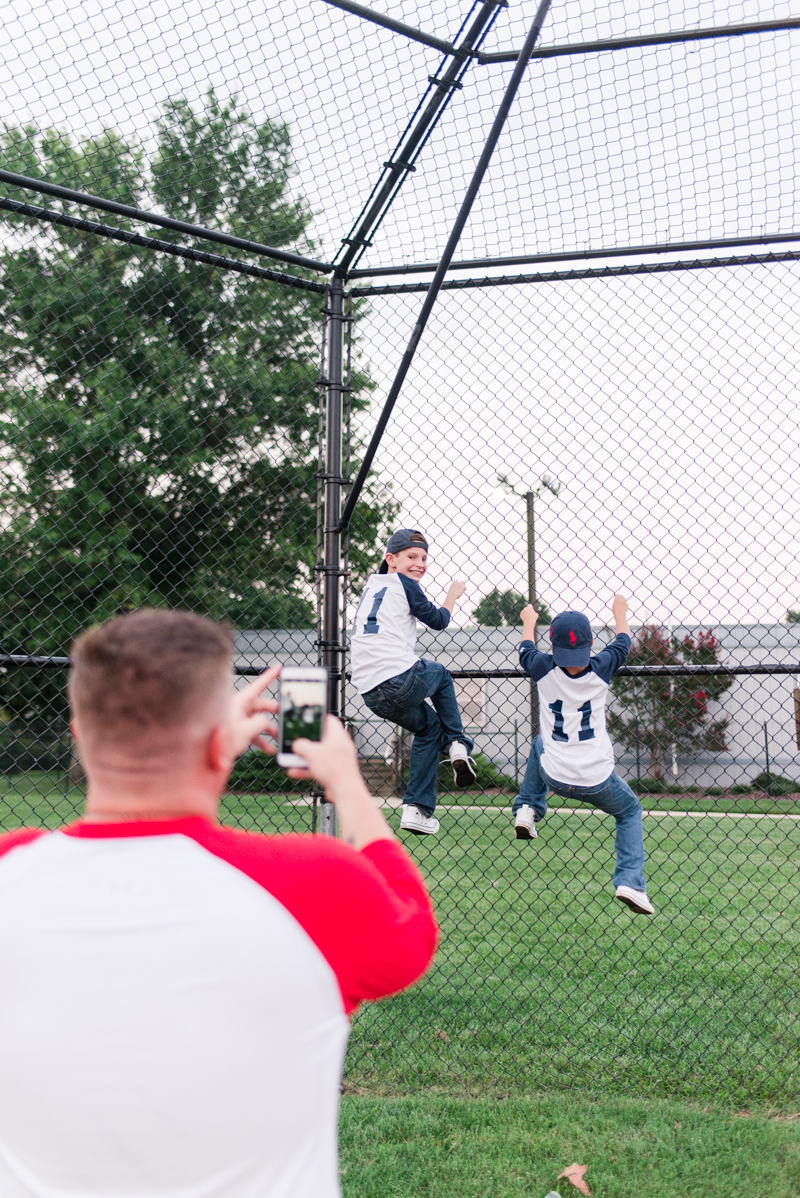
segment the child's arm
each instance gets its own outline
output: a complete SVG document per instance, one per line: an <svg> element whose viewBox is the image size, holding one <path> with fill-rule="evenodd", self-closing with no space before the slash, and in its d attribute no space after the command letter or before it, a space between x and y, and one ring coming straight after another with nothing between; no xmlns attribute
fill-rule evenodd
<svg viewBox="0 0 800 1198"><path fill-rule="evenodd" d="M620 594L615 596L612 605L612 611L615 621L617 635L624 634L630 636L631 632L627 617L628 604L626 599Z"/></svg>
<svg viewBox="0 0 800 1198"><path fill-rule="evenodd" d="M535 633L538 620L538 613L532 604L528 603L520 614L523 626L522 635L522 640L535 641Z"/></svg>
<svg viewBox="0 0 800 1198"><path fill-rule="evenodd" d="M449 612L452 617L456 602L464 593L466 589L466 584L462 581L453 581L450 585L443 605Z"/></svg>

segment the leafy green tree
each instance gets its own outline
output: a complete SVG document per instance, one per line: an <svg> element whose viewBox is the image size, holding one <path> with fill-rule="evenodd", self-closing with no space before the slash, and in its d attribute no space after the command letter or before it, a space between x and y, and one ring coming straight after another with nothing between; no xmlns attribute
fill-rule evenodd
<svg viewBox="0 0 800 1198"><path fill-rule="evenodd" d="M610 686L621 710L608 711L608 727L613 738L630 750L636 751L638 745L650 755L650 775L657 780L663 776L668 753L726 752L728 748L725 737L729 718L713 719L708 706L720 698L734 682L730 677L710 675L699 677L677 675L672 677L662 676L616 676ZM626 665L644 665L714 664L719 661L720 645L710 631L701 631L695 639L687 635L680 641L659 626L645 626L636 634Z"/></svg>
<svg viewBox="0 0 800 1198"><path fill-rule="evenodd" d="M800 623L800 610L795 610L789 609L786 614L786 622L791 624L792 623Z"/></svg>
<svg viewBox="0 0 800 1198"><path fill-rule="evenodd" d="M0 642L4 651L64 652L77 631L108 616L146 604L188 607L249 628L311 627L317 516L319 350L323 300L318 294L228 272L5 213L6 232L0 250L0 454L5 521L0 532ZM277 119L258 123L234 100L222 105L211 91L198 111L181 98L168 101L153 128L151 156L110 130L77 141L61 131L8 127L0 138L3 165L10 169L279 246L308 250L311 211L292 190L289 128ZM355 575L368 573L394 509L385 492L374 487L358 510L349 543ZM61 683L14 671L2 681L3 702L18 714L53 698ZM370 380L358 369L353 380L353 409L365 406Z"/></svg>
<svg viewBox="0 0 800 1198"><path fill-rule="evenodd" d="M496 588L482 597L472 616L478 625L488 627L514 626L520 623L520 612L529 600L510 589L501 592ZM550 612L542 601L538 600L536 605L539 616L539 622L548 626L552 619Z"/></svg>

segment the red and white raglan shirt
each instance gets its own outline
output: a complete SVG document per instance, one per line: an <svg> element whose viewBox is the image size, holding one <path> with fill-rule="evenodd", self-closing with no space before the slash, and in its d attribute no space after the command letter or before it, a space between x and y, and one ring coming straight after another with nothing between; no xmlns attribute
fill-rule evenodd
<svg viewBox="0 0 800 1198"><path fill-rule="evenodd" d="M403 848L394 841L377 840L358 852L328 837L251 835L196 817L171 822L79 823L54 832L25 828L0 837L0 1198L337 1198L337 1128L339 1083L351 1012L364 1000L377 999L407 987L427 969L435 949L436 927L423 881Z"/></svg>

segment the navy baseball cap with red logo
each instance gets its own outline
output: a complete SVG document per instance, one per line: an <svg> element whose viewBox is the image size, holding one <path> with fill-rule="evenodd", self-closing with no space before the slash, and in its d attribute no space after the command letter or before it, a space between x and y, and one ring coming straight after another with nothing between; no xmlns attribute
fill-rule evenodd
<svg viewBox="0 0 800 1198"><path fill-rule="evenodd" d="M561 667L587 667L591 656L592 633L589 621L584 614L572 611L565 611L556 616L552 622L550 630L554 663Z"/></svg>

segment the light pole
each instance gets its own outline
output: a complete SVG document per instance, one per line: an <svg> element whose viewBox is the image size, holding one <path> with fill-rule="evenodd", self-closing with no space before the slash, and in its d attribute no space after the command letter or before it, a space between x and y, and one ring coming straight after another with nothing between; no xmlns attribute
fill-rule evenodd
<svg viewBox="0 0 800 1198"><path fill-rule="evenodd" d="M503 492L525 500L526 504L528 582L528 601L538 613L538 601L536 585L535 530L535 500L545 491L557 497L562 488L562 483L552 478L547 474L543 474L534 489L522 493L517 491L505 475L497 475L497 482ZM531 731L532 739L538 733L539 723L538 694L536 685L531 681L530 695L531 713Z"/></svg>

